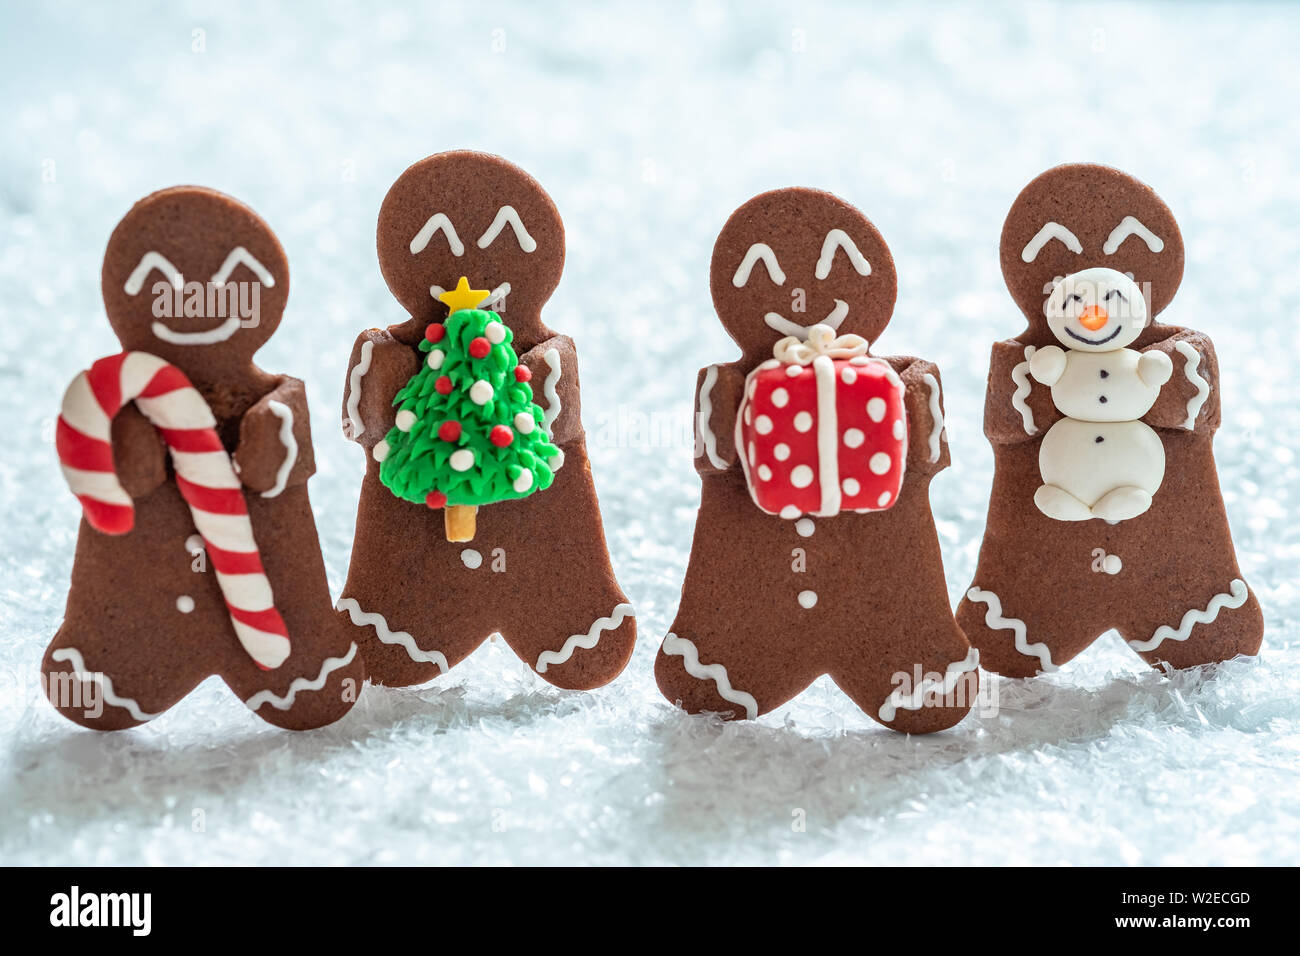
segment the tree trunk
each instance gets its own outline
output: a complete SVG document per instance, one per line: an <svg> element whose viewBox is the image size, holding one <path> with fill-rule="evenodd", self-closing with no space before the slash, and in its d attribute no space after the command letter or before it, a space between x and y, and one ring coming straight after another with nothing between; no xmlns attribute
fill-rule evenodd
<svg viewBox="0 0 1300 956"><path fill-rule="evenodd" d="M477 506L448 505L445 509L444 516L445 531L446 539L450 542L466 542L473 539L476 529L476 516Z"/></svg>

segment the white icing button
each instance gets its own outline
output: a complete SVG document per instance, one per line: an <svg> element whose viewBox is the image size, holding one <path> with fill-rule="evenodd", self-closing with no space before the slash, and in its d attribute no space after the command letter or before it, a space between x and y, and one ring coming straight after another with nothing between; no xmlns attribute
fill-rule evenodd
<svg viewBox="0 0 1300 956"><path fill-rule="evenodd" d="M403 432L409 432L417 420L413 412L404 409L399 411L395 418L396 427Z"/></svg>
<svg viewBox="0 0 1300 956"><path fill-rule="evenodd" d="M893 427L893 438L900 441L903 439L906 430L905 425L901 418L895 420Z"/></svg>
<svg viewBox="0 0 1300 956"><path fill-rule="evenodd" d="M1112 575L1118 574L1123 569L1122 561L1118 555L1108 554L1104 558L1102 564L1103 569L1107 574Z"/></svg>
<svg viewBox="0 0 1300 956"><path fill-rule="evenodd" d="M791 484L797 488L803 488L807 487L812 483L814 476L813 470L808 465L798 465L792 471L790 477Z"/></svg>
<svg viewBox="0 0 1300 956"><path fill-rule="evenodd" d="M795 528L798 534L803 537L808 537L812 536L815 530L815 524L811 518L804 517L799 519L795 522Z"/></svg>
<svg viewBox="0 0 1300 956"><path fill-rule="evenodd" d="M374 447L372 451L372 457L378 462L383 462L389 454L390 447L386 441L381 439Z"/></svg>
<svg viewBox="0 0 1300 956"><path fill-rule="evenodd" d="M201 551L205 550L205 544L203 538L198 534L192 534L185 540L185 549L189 554L193 555Z"/></svg>
<svg viewBox="0 0 1300 956"><path fill-rule="evenodd" d="M886 491L881 494L878 499L878 506L883 508L889 504L892 495Z"/></svg>
<svg viewBox="0 0 1300 956"><path fill-rule="evenodd" d="M850 477L843 480L842 485L843 491L846 495L853 496L857 495L861 489L859 482L855 479Z"/></svg>
<svg viewBox="0 0 1300 956"><path fill-rule="evenodd" d="M786 519L791 519L798 518L801 513L797 507L793 505L786 505L781 510L779 514L780 517Z"/></svg>
<svg viewBox="0 0 1300 956"><path fill-rule="evenodd" d="M843 441L846 447L851 448L858 448L865 442L865 435L862 430L855 428L848 428L843 435Z"/></svg>
<svg viewBox="0 0 1300 956"><path fill-rule="evenodd" d="M449 463L454 470L462 472L469 470L474 464L474 454L472 450L468 449L460 449L452 453L449 459Z"/></svg>
<svg viewBox="0 0 1300 956"><path fill-rule="evenodd" d="M486 326L484 335L492 344L500 344L505 338L505 326L499 321L491 321Z"/></svg>
<svg viewBox="0 0 1300 956"><path fill-rule="evenodd" d="M869 461L869 468L874 474L883 475L889 471L891 466L891 461L889 455L883 452L878 452L873 454Z"/></svg>
<svg viewBox="0 0 1300 956"><path fill-rule="evenodd" d="M809 590L804 590L799 593L797 600L799 604L805 609L810 609L816 605L818 597L815 591Z"/></svg>
<svg viewBox="0 0 1300 956"><path fill-rule="evenodd" d="M774 455L778 461L784 461L788 459L791 453L790 447L784 443L778 443L773 450Z"/></svg>
<svg viewBox="0 0 1300 956"><path fill-rule="evenodd" d="M520 412L515 415L514 420L515 430L521 434L528 435L534 430L536 423L532 414L528 412Z"/></svg>
<svg viewBox="0 0 1300 956"><path fill-rule="evenodd" d="M179 612L186 614L191 613L195 607L194 599L188 595L182 595L176 598L176 607Z"/></svg>
<svg viewBox="0 0 1300 956"><path fill-rule="evenodd" d="M468 569L476 569L482 565L483 558L480 552L474 549L463 549L460 556L463 563Z"/></svg>
<svg viewBox="0 0 1300 956"><path fill-rule="evenodd" d="M763 481L770 481L772 477L772 473L770 469L767 465L760 465L758 468L758 472L759 478Z"/></svg>
<svg viewBox="0 0 1300 956"><path fill-rule="evenodd" d="M441 350L435 348L429 352L426 361L429 368L436 370L441 368L446 354Z"/></svg>
<svg viewBox="0 0 1300 956"><path fill-rule="evenodd" d="M755 419L754 426L756 431L760 434L765 435L770 433L773 429L773 423L770 417L766 415L760 415Z"/></svg>
<svg viewBox="0 0 1300 956"><path fill-rule="evenodd" d="M803 371L803 367L793 364L786 367L786 372L787 376L792 378L801 375Z"/></svg>
<svg viewBox="0 0 1300 956"><path fill-rule="evenodd" d="M491 384L485 380L478 380L470 388L469 393L471 400L476 404L483 405L493 398L494 390Z"/></svg>
<svg viewBox="0 0 1300 956"><path fill-rule="evenodd" d="M845 367L841 373L841 378L845 385L851 385L855 383L857 379L857 373L852 367Z"/></svg>
<svg viewBox="0 0 1300 956"><path fill-rule="evenodd" d="M789 398L789 394L787 390L783 388L777 388L772 392L771 399L773 405L778 408L783 408L788 404Z"/></svg>
<svg viewBox="0 0 1300 956"><path fill-rule="evenodd" d="M867 406L867 413L873 422L879 422L883 420L887 406L883 398L875 397L868 401Z"/></svg>
<svg viewBox="0 0 1300 956"><path fill-rule="evenodd" d="M515 491L521 493L528 491L532 487L533 481L533 476L530 470L524 469L516 478L512 484Z"/></svg>
<svg viewBox="0 0 1300 956"><path fill-rule="evenodd" d="M797 413L794 419L794 426L797 431L802 432L806 432L811 429L813 422L811 414L805 410Z"/></svg>

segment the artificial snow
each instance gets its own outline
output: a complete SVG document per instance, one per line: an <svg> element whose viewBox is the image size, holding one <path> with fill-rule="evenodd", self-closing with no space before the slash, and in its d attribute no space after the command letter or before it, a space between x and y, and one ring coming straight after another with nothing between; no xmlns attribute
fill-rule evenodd
<svg viewBox="0 0 1300 956"><path fill-rule="evenodd" d="M1297 332L1300 247L1300 73L1293 65L1300 10L1274 5L976 7L695 3L681 6L467 5L381 11L360 2L297 8L229 2L5 8L0 25L5 134L0 140L0 419L7 423L0 472L5 517L0 565L0 863L1295 863L1300 857L1300 715ZM61 617L80 512L57 468L52 428L64 385L92 360L118 350L99 301L100 262L109 231L137 197L172 183L204 183L248 201L280 235L292 267L288 314L259 361L307 380L319 472L310 484L334 594L344 579L364 456L339 430L346 362L357 331L403 319L376 266L374 222L386 188L415 159L456 146L500 152L535 175L556 201L567 226L567 269L544 319L579 342L584 420L613 561L638 615L641 639L629 668L613 685L587 694L553 689L496 641L429 686L402 690L367 688L350 716L321 731L295 735L263 724L214 679L145 728L106 736L60 719L39 694L38 662ZM878 351L926 356L942 368L953 466L934 481L933 498L953 602L970 583L991 481L992 454L980 430L990 344L1023 327L997 265L1000 224L1017 192L1042 169L1071 159L1110 162L1151 183L1176 212L1187 246L1187 277L1166 318L1211 334L1221 359L1224 422L1215 445L1241 566L1264 608L1268 631L1262 657L1167 677L1149 669L1112 633L1052 677L993 681L978 713L936 737L901 737L876 726L826 680L760 721L729 724L679 713L654 688L652 659L674 615L700 489L692 464L692 394L697 368L736 356L712 311L707 281L712 242L729 212L760 189L798 184L826 187L860 206L882 231L899 266L899 307Z"/></svg>

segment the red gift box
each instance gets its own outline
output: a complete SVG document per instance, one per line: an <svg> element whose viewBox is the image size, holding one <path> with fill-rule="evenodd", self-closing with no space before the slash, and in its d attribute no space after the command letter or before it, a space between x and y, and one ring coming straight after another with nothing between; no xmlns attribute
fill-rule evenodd
<svg viewBox="0 0 1300 956"><path fill-rule="evenodd" d="M844 511L866 512L887 509L896 501L903 479L907 450L907 427L903 384L889 363L866 355L867 342L854 335L835 338L828 327L813 326L806 343L794 338L783 339L774 350L776 357L761 364L747 378L736 424L736 443L751 496L761 510L790 519L805 514L828 516Z"/></svg>

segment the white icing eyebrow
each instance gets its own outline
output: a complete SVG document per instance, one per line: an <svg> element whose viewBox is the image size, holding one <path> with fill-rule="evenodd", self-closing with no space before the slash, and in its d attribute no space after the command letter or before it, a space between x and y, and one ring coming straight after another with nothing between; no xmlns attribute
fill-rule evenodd
<svg viewBox="0 0 1300 956"><path fill-rule="evenodd" d="M861 276L871 275L871 265L858 249L853 241L844 230L836 228L829 231L824 240L820 256L815 269L815 275L818 280L824 280L829 274L836 250L842 247L848 256L852 265Z"/></svg>
<svg viewBox="0 0 1300 956"><path fill-rule="evenodd" d="M772 280L778 285L784 285L785 275L778 264L774 251L766 243L758 242L750 246L733 277L733 287L740 288L746 285L756 261L762 260Z"/></svg>
<svg viewBox="0 0 1300 956"><path fill-rule="evenodd" d="M1155 253L1162 252L1165 243L1140 222L1136 217L1130 215L1125 217L1111 233L1103 245L1103 252L1107 255L1113 255L1122 243L1131 235L1136 235L1143 239L1150 250Z"/></svg>
<svg viewBox="0 0 1300 956"><path fill-rule="evenodd" d="M503 205L498 211L492 223L482 236L478 239L477 244L480 249L486 248L496 239L507 223L511 225L521 249L526 253L532 253L537 247L537 243L526 230L517 211L511 205Z"/></svg>
<svg viewBox="0 0 1300 956"><path fill-rule="evenodd" d="M1026 245L1021 254L1022 260L1027 263L1034 261L1038 253L1048 241L1054 238L1059 240L1071 251L1077 254L1082 254L1082 246L1079 240L1069 229L1054 221L1048 221Z"/></svg>
<svg viewBox="0 0 1300 956"><path fill-rule="evenodd" d="M141 291L145 277L155 268L162 272L175 288L182 288L184 284L182 274L171 262L159 253L154 251L147 251L125 282L124 291L129 295L135 295Z"/></svg>
<svg viewBox="0 0 1300 956"><path fill-rule="evenodd" d="M412 254L417 254L425 249L435 233L441 228L445 233L452 253L458 257L463 255L464 247L455 230L449 218L442 212L431 216L412 239L410 243L410 250Z"/></svg>
<svg viewBox="0 0 1300 956"><path fill-rule="evenodd" d="M263 265L243 246L236 246L228 255L221 266L211 279L215 285L223 285L238 264L243 264L256 274L259 280L268 287L274 287L274 279L268 269Z"/></svg>

